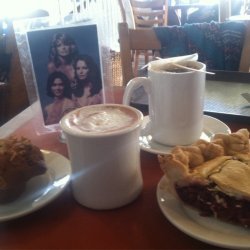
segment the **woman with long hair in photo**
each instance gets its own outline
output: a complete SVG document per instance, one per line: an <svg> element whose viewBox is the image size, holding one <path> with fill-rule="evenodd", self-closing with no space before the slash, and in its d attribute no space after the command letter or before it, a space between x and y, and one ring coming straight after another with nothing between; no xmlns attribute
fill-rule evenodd
<svg viewBox="0 0 250 250"><path fill-rule="evenodd" d="M59 123L59 122L63 115L72 110L76 108L74 103L71 99L71 91L70 82L66 75L64 73L60 72L54 72L49 75L47 82L47 95L52 98L53 98L53 102L46 106L44 110L45 124L46 125L55 124Z"/></svg>
<svg viewBox="0 0 250 250"><path fill-rule="evenodd" d="M72 98L76 103L78 107L95 104L99 104L103 102L102 89L102 83L100 71L97 65L94 61L91 56L87 55L79 55L76 59L74 63L75 78L75 82L71 85L72 89Z"/></svg>
<svg viewBox="0 0 250 250"><path fill-rule="evenodd" d="M69 35L65 33L55 33L53 37L51 42L49 54L48 71L50 73L57 71L60 71L64 73L69 79L69 80L73 80L74 76L73 62L78 54L78 49L76 44L73 38Z"/></svg>

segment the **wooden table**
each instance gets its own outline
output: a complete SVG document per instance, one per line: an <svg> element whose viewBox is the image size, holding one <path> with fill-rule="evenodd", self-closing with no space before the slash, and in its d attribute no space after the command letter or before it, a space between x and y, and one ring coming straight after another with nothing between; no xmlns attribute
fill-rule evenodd
<svg viewBox="0 0 250 250"><path fill-rule="evenodd" d="M17 219L0 223L0 249L220 249L194 239L181 232L169 222L161 212L156 199L156 187L163 174L159 167L156 155L142 151L141 154L141 165L144 183L144 187L142 193L133 203L118 209L103 211L97 211L86 208L78 204L72 196L70 185L54 200L44 207L33 213ZM14 135L27 137L35 144L41 148L57 152L67 157L69 156L65 144L59 142L59 136L58 132L37 135L35 130L33 121L35 118L30 110L26 110L0 129L0 137L2 137L7 128L12 128ZM250 130L250 125L238 122L227 122L233 132L244 126ZM18 120L19 122L18 128L14 128ZM19 118L24 119L21 123Z"/></svg>

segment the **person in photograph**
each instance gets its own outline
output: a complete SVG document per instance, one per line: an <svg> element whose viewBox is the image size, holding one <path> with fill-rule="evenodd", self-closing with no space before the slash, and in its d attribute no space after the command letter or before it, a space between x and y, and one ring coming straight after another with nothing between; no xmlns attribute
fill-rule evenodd
<svg viewBox="0 0 250 250"><path fill-rule="evenodd" d="M55 33L53 37L51 42L49 54L48 71L50 73L57 71L61 71L62 72L72 81L74 77L73 62L78 54L78 49L76 44L73 38L67 34L65 33Z"/></svg>
<svg viewBox="0 0 250 250"><path fill-rule="evenodd" d="M78 107L86 106L88 105L99 104L103 102L102 89L102 83L100 71L97 65L94 61L91 56L87 55L79 55L74 62L75 80L71 85L72 89L72 98L75 102Z"/></svg>
<svg viewBox="0 0 250 250"><path fill-rule="evenodd" d="M60 72L54 72L49 75L47 82L47 95L52 98L53 98L53 102L47 105L44 110L45 121L45 125L57 124L63 116L64 115L68 112L74 109L75 109L75 105L73 101L71 99L71 91L70 82L66 75L64 73Z"/></svg>

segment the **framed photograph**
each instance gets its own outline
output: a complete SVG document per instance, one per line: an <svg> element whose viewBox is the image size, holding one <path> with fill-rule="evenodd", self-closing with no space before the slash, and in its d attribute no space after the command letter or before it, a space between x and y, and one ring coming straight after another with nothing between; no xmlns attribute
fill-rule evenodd
<svg viewBox="0 0 250 250"><path fill-rule="evenodd" d="M97 24L90 24L88 25L54 28L35 30L27 32L27 37L34 75L36 82L38 95L40 102L45 126L58 124L63 115L72 110L83 106L90 105L99 104L104 102L102 69L98 39Z"/></svg>

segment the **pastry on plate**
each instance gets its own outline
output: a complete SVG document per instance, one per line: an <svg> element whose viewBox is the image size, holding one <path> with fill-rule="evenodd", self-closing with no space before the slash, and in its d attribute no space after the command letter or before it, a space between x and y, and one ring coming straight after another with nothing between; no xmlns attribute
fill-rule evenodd
<svg viewBox="0 0 250 250"><path fill-rule="evenodd" d="M239 225L250 228L250 156L249 133L248 129L241 129L236 132L229 134L216 134L210 142L204 140L200 140L189 146L176 146L170 154L162 155L158 155L161 168L168 179L176 197L186 204L198 210L202 216L211 216L230 223Z"/></svg>
<svg viewBox="0 0 250 250"><path fill-rule="evenodd" d="M28 180L35 176L43 174L46 172L46 168L43 155L39 148L32 144L28 139L24 138L18 138L10 137L6 139L0 139L0 203L4 203L12 201L18 198L22 194L25 189L26 184Z"/></svg>

